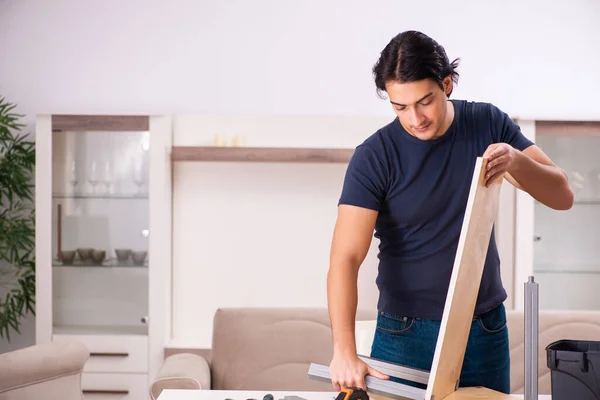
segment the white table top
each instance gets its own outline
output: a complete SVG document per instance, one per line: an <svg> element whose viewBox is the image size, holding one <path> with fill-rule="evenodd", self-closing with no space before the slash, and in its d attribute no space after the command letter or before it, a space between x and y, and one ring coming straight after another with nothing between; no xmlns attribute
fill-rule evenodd
<svg viewBox="0 0 600 400"><path fill-rule="evenodd" d="M293 397L296 396L308 400L333 400L338 394L338 392L313 392L291 391L241 391L219 390L181 390L165 389L158 398L158 400L224 400L228 399L235 400L246 400L251 399L262 400L264 395L268 393L273 395L274 400L280 400L289 397L289 400L300 400ZM551 395L539 395L537 400L551 400ZM516 400L523 399L523 395L513 395Z"/></svg>
<svg viewBox="0 0 600 400"><path fill-rule="evenodd" d="M157 400L224 400L228 399L235 400L247 400L249 399L262 400L265 395L269 393L273 395L273 400L280 400L290 396L290 400L294 400L293 396L297 396L307 400L332 400L336 398L339 392L313 392L291 391L243 391L221 390L182 390L164 389ZM296 398L295 400L301 400Z"/></svg>

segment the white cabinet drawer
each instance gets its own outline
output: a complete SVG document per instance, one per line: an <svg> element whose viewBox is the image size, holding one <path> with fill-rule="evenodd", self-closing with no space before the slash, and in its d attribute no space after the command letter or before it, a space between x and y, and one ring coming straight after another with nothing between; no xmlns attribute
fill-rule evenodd
<svg viewBox="0 0 600 400"><path fill-rule="evenodd" d="M54 335L54 339L65 339L78 341L87 346L90 352L90 358L84 368L84 372L100 372L113 373L117 372L144 373L148 373L148 340L146 336L126 335Z"/></svg>
<svg viewBox="0 0 600 400"><path fill-rule="evenodd" d="M149 395L148 376L144 374L114 374L92 373L83 373L82 378L83 400L149 400Z"/></svg>

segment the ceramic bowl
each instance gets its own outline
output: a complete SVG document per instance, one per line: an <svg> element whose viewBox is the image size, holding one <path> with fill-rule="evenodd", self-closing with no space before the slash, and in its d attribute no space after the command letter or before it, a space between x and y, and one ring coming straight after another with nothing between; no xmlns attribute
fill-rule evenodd
<svg viewBox="0 0 600 400"><path fill-rule="evenodd" d="M136 265L143 265L145 261L147 253L147 251L133 251L131 254L133 261Z"/></svg>
<svg viewBox="0 0 600 400"><path fill-rule="evenodd" d="M104 261L106 254L107 253L103 250L93 250L91 256L92 261L96 264L100 264Z"/></svg>
<svg viewBox="0 0 600 400"><path fill-rule="evenodd" d="M66 265L72 265L76 254L76 250L64 250L66 251L61 251L61 259L63 264Z"/></svg>
<svg viewBox="0 0 600 400"><path fill-rule="evenodd" d="M79 248L76 250L78 255L81 260L81 261L85 262L91 259L92 253L95 250L92 248Z"/></svg>
<svg viewBox="0 0 600 400"><path fill-rule="evenodd" d="M115 253L119 262L124 262L128 260L131 254L131 249L115 249Z"/></svg>

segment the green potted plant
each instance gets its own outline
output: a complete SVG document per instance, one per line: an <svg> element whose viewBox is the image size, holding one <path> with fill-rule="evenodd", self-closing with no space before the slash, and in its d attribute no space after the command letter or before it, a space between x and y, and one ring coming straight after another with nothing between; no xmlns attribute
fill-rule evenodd
<svg viewBox="0 0 600 400"><path fill-rule="evenodd" d="M19 121L24 116L14 112L16 105L11 103L0 97L0 338L10 340L11 329L20 334L20 320L29 313L35 314L35 209L34 194L35 142L27 140L27 136L20 131L26 126Z"/></svg>

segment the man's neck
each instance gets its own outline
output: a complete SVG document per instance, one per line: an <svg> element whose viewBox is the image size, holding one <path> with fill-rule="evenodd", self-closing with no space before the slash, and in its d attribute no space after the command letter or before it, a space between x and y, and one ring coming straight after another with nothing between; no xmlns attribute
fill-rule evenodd
<svg viewBox="0 0 600 400"><path fill-rule="evenodd" d="M436 136L437 137L443 136L448 130L452 123L454 119L455 114L454 105L452 101L451 100L447 100L447 106L443 124L442 127Z"/></svg>

